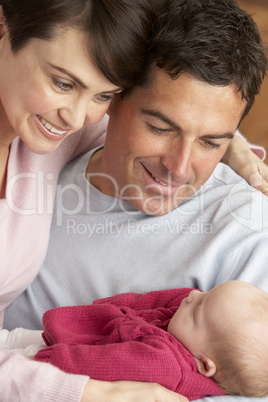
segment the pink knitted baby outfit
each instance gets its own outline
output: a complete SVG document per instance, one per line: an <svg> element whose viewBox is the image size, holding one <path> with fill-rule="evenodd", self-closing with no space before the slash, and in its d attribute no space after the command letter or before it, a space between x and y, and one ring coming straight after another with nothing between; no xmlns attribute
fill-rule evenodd
<svg viewBox="0 0 268 402"><path fill-rule="evenodd" d="M213 380L198 373L196 364L192 356L182 344L166 331L167 326L170 319L178 308L183 298L187 296L191 289L175 289L151 292L144 295L129 293L121 294L108 298L97 300L92 305L54 308L45 313L43 318L44 330L43 336L48 347L38 352L34 359L49 362L68 372L86 374L94 379L110 381L123 380L130 380L152 382L157 382L165 387L184 395L190 400L201 398L207 395L225 395Z"/></svg>

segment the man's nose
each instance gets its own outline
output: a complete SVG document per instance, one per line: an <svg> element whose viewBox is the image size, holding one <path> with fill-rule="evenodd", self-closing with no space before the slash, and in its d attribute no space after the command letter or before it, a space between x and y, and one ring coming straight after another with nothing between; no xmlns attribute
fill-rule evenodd
<svg viewBox="0 0 268 402"><path fill-rule="evenodd" d="M174 179L186 179L190 176L192 159L193 157L193 149L194 145L191 141L184 142L179 140L178 143L174 144L167 150L166 155L162 158L162 162L165 167L170 171Z"/></svg>

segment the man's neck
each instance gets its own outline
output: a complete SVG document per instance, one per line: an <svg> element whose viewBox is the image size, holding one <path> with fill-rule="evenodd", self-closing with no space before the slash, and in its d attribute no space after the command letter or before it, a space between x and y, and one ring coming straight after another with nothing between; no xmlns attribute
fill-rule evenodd
<svg viewBox="0 0 268 402"><path fill-rule="evenodd" d="M94 153L90 159L86 171L86 177L90 184L106 195L114 196L114 185L113 181L109 175L104 171L102 162L103 152L103 147L94 152Z"/></svg>
<svg viewBox="0 0 268 402"><path fill-rule="evenodd" d="M98 148L97 149L93 154L92 154L88 163L86 172L89 173L98 173L100 170L102 156L103 150L103 146Z"/></svg>

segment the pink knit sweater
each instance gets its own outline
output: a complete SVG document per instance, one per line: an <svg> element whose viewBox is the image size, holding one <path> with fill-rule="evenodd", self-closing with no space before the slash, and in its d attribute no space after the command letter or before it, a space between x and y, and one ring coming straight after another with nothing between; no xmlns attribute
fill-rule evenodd
<svg viewBox="0 0 268 402"><path fill-rule="evenodd" d="M195 361L190 353L184 348L182 344L166 331L167 326L170 319L178 308L183 298L189 294L190 289L176 289L151 292L144 295L129 293L95 301L92 305L54 308L45 313L43 318L44 332L43 336L48 347L38 352L35 359L41 361L48 362L68 372L86 374L95 379L108 381L125 380L156 382L174 391L184 395L190 400L201 398L207 395L224 395L223 391L219 388L213 380L198 373Z"/></svg>
<svg viewBox="0 0 268 402"><path fill-rule="evenodd" d="M43 261L47 248L54 201L54 193L59 172L66 162L80 153L103 143L106 126L106 122L104 121L97 126L88 128L65 139L56 151L47 155L38 155L31 152L19 138L15 139L11 146L8 164L8 182L6 194L6 199L0 200L0 254L1 258L0 281L0 327L2 326L4 309L9 304L29 285L37 274ZM0 402L20 401L31 402L41 401L56 402L80 402L82 392L88 377L68 374L62 372L55 367L30 360L23 356L9 355L5 351L0 351Z"/></svg>

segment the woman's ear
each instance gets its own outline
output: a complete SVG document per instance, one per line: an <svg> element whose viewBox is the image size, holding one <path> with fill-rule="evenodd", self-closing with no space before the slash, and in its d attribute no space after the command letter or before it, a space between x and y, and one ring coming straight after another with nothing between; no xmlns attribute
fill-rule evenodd
<svg viewBox="0 0 268 402"><path fill-rule="evenodd" d="M2 6L0 6L0 39L2 39L2 38L7 32L7 28L5 20L5 16L4 15Z"/></svg>
<svg viewBox="0 0 268 402"><path fill-rule="evenodd" d="M212 377L216 372L216 365L214 361L209 358L205 356L201 358L198 358L194 357L194 359L196 362L198 370L198 372L207 377Z"/></svg>

